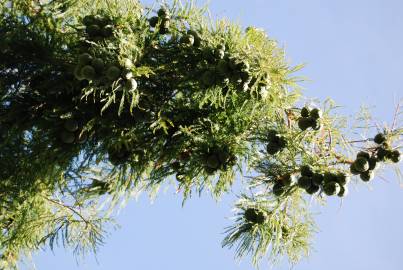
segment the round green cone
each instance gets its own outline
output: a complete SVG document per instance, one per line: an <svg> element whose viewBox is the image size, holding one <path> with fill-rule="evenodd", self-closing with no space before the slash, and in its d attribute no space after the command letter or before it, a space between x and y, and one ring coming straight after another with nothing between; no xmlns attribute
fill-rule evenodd
<svg viewBox="0 0 403 270"><path fill-rule="evenodd" d="M331 181L332 182L327 182L323 187L323 189L324 193L328 196L332 196L338 194L340 191L340 186L337 182Z"/></svg>

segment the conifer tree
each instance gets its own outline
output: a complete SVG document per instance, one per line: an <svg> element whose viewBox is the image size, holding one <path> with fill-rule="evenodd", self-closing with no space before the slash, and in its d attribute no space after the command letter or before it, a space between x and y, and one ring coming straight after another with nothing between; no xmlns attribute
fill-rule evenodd
<svg viewBox="0 0 403 270"><path fill-rule="evenodd" d="M369 129L370 137L356 140L347 119L334 114L335 104L329 100L314 105L301 103L300 79L293 74L303 66L291 66L286 62L283 50L262 30L252 27L245 28L224 20L214 21L208 16L206 8L196 7L193 2L175 0L171 4L159 3L152 7L144 7L136 0L2 0L0 8L0 204L0 269L16 269L19 260L42 247L60 245L73 248L77 254L95 250L104 240L105 226L111 223L121 202L142 191L156 197L160 186L171 184L178 187L185 201L196 193L209 192L216 198L229 191L235 180L241 178L245 188L235 206L236 211L234 224L227 228L223 246L234 247L238 257L251 255L255 264L266 255L274 262L284 256L294 263L309 254L310 240L316 228L307 203L312 198L323 201L330 196L346 197L351 180L370 182L381 167L389 167L399 162L402 130L398 123L400 115L397 107L394 123L381 129Z"/></svg>

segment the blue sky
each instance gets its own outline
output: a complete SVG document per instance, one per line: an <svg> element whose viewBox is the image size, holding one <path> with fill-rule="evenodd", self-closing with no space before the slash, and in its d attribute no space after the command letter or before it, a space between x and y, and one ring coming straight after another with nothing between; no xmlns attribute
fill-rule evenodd
<svg viewBox="0 0 403 270"><path fill-rule="evenodd" d="M229 1L211 0L211 13L219 18L224 16L245 26L252 25L263 28L286 49L291 64L307 63L301 74L312 80L304 84L306 96L323 99L330 97L343 106L340 111L346 114L355 114L361 104L371 105L374 118L391 122L395 101L402 97L403 89L402 65L403 61L403 17L401 13L403 6L402 0L345 0L333 1L311 0L233 0ZM117 219L122 228L112 233L98 254L97 261L91 256L77 264L71 253L58 249L54 254L49 251L40 253L34 260L38 270L78 270L136 269L157 270L253 269L248 259L238 262L234 260L232 250L222 249L220 244L224 227L230 224L231 209L235 194L228 194L218 204L208 195L192 199L182 209L181 197L174 194L174 190L170 189L159 197L153 204L144 196L138 202L132 201ZM403 191L393 174L385 173L385 179L376 178L370 186L358 184L351 188L350 195L342 202L338 199L330 199L326 207L313 206L316 212L321 212L316 219L321 230L315 237L313 251L310 257L293 268L297 270L333 269L376 270L382 269L393 270L403 269ZM285 264L272 269L289 269L289 265ZM269 269L264 261L260 269Z"/></svg>

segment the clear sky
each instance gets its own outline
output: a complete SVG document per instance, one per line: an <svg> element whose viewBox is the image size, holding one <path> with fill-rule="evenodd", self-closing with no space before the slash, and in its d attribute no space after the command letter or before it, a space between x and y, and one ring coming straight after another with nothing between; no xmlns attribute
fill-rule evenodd
<svg viewBox="0 0 403 270"><path fill-rule="evenodd" d="M304 84L306 96L322 98L331 97L339 104L343 105L342 112L348 114L356 113L361 104L373 105L372 111L375 118L391 122L395 101L403 96L403 15L403 0L342 0L334 1L312 0L211 0L211 13L218 17L227 17L246 26L252 25L263 28L285 48L290 62L294 64L307 63L306 68L300 73L312 80ZM235 194L226 195L218 204L208 195L190 200L182 209L180 196L174 194L174 190L170 189L159 197L152 205L144 195L138 202L132 201L121 213L117 220L123 227L111 234L97 256L98 263L92 255L78 265L70 253L58 248L54 254L49 251L40 253L35 259L37 270L90 270L131 269L160 270L253 269L248 259L238 262L233 259L234 251L221 248L222 233L225 226L230 224L231 209ZM354 185L348 197L343 202L333 197L325 207L313 207L321 212L316 219L321 230L315 237L313 254L308 259L295 266L295 270L338 270L342 269L367 270L403 270L403 191L393 174L385 174L385 179L376 178L370 186L362 184ZM281 270L290 268L285 264L272 268ZM263 262L260 269L269 269L268 265Z"/></svg>

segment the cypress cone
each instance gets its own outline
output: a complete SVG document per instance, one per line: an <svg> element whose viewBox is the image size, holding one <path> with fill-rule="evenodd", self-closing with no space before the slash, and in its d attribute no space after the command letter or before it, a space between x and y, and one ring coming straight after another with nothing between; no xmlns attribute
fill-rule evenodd
<svg viewBox="0 0 403 270"><path fill-rule="evenodd" d="M362 157L358 157L355 161L354 163L354 167L356 171L361 172L365 172L369 170L369 163L367 159Z"/></svg>
<svg viewBox="0 0 403 270"><path fill-rule="evenodd" d="M282 184L284 183L278 182L276 182L273 187L273 194L278 197L284 194L286 190L286 187Z"/></svg>
<svg viewBox="0 0 403 270"><path fill-rule="evenodd" d="M339 193L341 189L340 185L337 182L331 181L324 184L326 185L323 186L323 190L326 195L328 196L332 196L338 194L340 194Z"/></svg>
<svg viewBox="0 0 403 270"><path fill-rule="evenodd" d="M246 220L247 221L254 224L263 224L265 221L266 217L264 212L258 209L254 208L247 208L244 213L244 217Z"/></svg>
<svg viewBox="0 0 403 270"><path fill-rule="evenodd" d="M361 180L365 181L363 182L368 182L372 180L373 180L373 179L375 175L373 171L367 170L369 171L362 172L360 175Z"/></svg>
<svg viewBox="0 0 403 270"><path fill-rule="evenodd" d="M377 134L374 138L374 142L378 144L384 144L382 143L386 142L386 138L385 134L381 133Z"/></svg>
<svg viewBox="0 0 403 270"><path fill-rule="evenodd" d="M310 112L309 108L305 107L304 106L301 110L301 116L302 118L306 118L310 116Z"/></svg>

